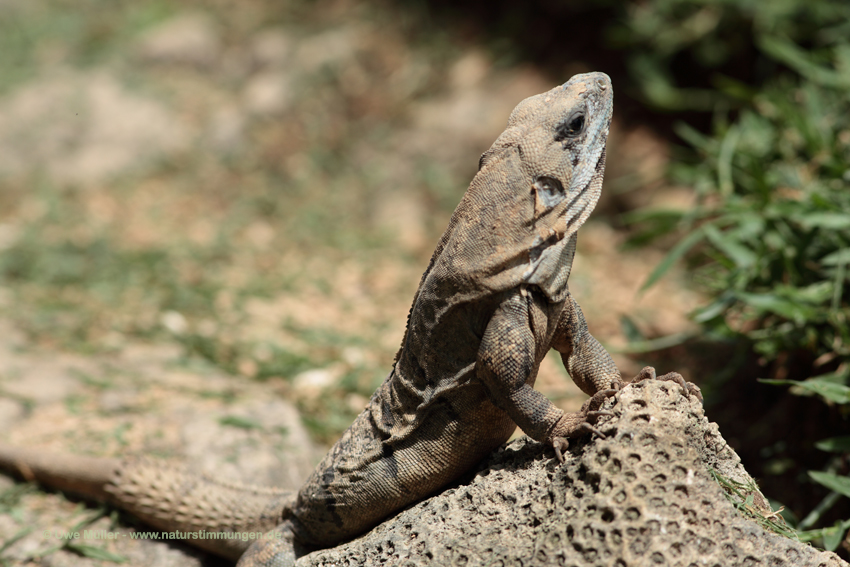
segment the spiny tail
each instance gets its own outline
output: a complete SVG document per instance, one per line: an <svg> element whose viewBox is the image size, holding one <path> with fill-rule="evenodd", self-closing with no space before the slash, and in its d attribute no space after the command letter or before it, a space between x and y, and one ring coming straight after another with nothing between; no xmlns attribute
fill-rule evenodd
<svg viewBox="0 0 850 567"><path fill-rule="evenodd" d="M52 454L0 444L0 468L13 472L30 481L36 481L46 486L111 504L130 513L151 526L169 532L180 531L186 534L186 543L232 559L238 558L260 534L267 532L279 524L283 510L291 507L295 497L293 492L221 482L204 475L194 474L184 468L145 458L121 459L97 458L63 454Z"/></svg>

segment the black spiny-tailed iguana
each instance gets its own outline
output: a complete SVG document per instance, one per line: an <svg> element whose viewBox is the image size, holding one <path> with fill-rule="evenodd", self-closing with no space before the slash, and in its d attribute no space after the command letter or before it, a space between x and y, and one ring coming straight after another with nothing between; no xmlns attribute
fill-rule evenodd
<svg viewBox="0 0 850 567"><path fill-rule="evenodd" d="M292 565L297 557L309 551L336 545L364 532L407 505L428 496L459 477L509 438L517 426L534 439L553 446L560 460L569 438L589 433L601 435L594 425L603 401L624 385L612 358L588 332L582 312L567 288L579 229L596 205L601 190L613 97L610 79L603 72L576 75L563 85L521 102L512 113L506 129L482 156L479 169L438 244L415 295L403 341L392 370L367 407L333 447L298 493L233 486L144 459L126 460L44 455L33 451L0 446L0 464L55 487L109 501L158 528L188 532L269 531L273 538L251 544L237 539L193 539L189 542L233 559L248 567ZM551 347L559 351L571 378L591 397L578 413L564 413L533 388L539 365ZM699 390L676 374L666 375L690 392L699 396ZM638 379L654 377L653 369L645 369Z"/></svg>

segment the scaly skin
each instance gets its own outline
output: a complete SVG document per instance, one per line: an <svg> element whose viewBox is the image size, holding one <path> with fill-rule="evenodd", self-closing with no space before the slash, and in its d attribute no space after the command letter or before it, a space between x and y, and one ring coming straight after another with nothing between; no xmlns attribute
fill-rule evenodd
<svg viewBox="0 0 850 567"><path fill-rule="evenodd" d="M273 539L256 542L242 555L239 565L249 567L293 565L297 557L311 550L332 546L361 534L400 509L441 489L471 468L510 437L517 426L534 439L553 446L560 460L569 438L598 431L594 426L602 402L624 385L612 358L587 330L584 317L567 286L575 250L576 233L596 205L601 190L613 96L609 78L603 73L577 75L565 84L521 102L512 113L505 131L481 158L480 167L439 242L414 298L404 338L393 368L364 411L336 443L296 496L191 479L178 469L161 469L147 461L111 466L114 471L102 491L114 503L163 529L222 531L272 530ZM579 413L565 413L533 388L540 362L551 348L558 350L571 377L591 397ZM229 557L238 557L247 547L240 541L209 544L206 548ZM661 378L678 381L689 393L700 393L675 373ZM24 469L23 460L4 459L0 448L0 461ZM654 370L646 368L638 379L654 378Z"/></svg>

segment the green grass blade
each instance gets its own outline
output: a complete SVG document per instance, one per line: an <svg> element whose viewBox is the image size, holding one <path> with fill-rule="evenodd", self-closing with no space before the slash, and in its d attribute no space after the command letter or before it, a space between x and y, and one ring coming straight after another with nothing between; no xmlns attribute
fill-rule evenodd
<svg viewBox="0 0 850 567"><path fill-rule="evenodd" d="M830 473L819 471L808 471L809 476L815 481L829 489L848 497L850 497L850 477L837 475Z"/></svg>
<svg viewBox="0 0 850 567"><path fill-rule="evenodd" d="M815 443L815 447L822 451L838 453L850 452L850 436L841 436L839 437L835 437L824 439Z"/></svg>
<svg viewBox="0 0 850 567"><path fill-rule="evenodd" d="M120 555L108 551L102 548L86 544L70 543L64 547L69 550L74 552L84 557L115 563L124 563L128 561L128 559Z"/></svg>
<svg viewBox="0 0 850 567"><path fill-rule="evenodd" d="M644 291L656 283L672 266L676 262L682 258L688 251L705 237L705 231L701 228L691 233L673 247L648 277L645 283L641 286L640 291Z"/></svg>
<svg viewBox="0 0 850 567"><path fill-rule="evenodd" d="M774 380L760 379L759 382L774 385L793 385L798 386L804 390L821 396L826 399L839 404L845 404L850 403L850 387L828 380L819 377L803 381L787 380Z"/></svg>

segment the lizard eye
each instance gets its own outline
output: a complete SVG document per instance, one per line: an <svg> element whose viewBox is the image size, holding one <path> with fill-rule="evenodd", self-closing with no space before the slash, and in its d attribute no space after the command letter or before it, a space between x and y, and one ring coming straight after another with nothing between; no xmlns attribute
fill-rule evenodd
<svg viewBox="0 0 850 567"><path fill-rule="evenodd" d="M567 138L574 138L583 133L585 125L585 115L583 111L578 111L573 114L566 120L558 125L555 137L556 141L561 141Z"/></svg>

